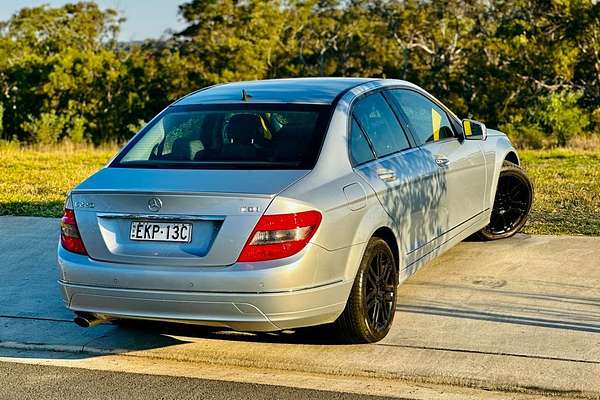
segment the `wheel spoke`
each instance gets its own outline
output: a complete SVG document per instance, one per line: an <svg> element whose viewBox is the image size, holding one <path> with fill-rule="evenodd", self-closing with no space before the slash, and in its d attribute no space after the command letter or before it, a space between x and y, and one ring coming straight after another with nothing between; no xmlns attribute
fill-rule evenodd
<svg viewBox="0 0 600 400"><path fill-rule="evenodd" d="M380 253L378 255L378 275L379 279L381 279L384 273L384 262L383 255L384 254Z"/></svg>
<svg viewBox="0 0 600 400"><path fill-rule="evenodd" d="M509 226L506 219L505 214L500 214L500 215L502 222L502 228L505 232L507 230Z"/></svg>
<svg viewBox="0 0 600 400"><path fill-rule="evenodd" d="M387 264L386 262L386 270L384 278L384 282L388 282L391 276L393 271L392 264L388 262Z"/></svg>
<svg viewBox="0 0 600 400"><path fill-rule="evenodd" d="M518 195L521 193L521 189L520 186L516 186L511 190L510 190L509 194L510 198L514 198L519 196Z"/></svg>
<svg viewBox="0 0 600 400"><path fill-rule="evenodd" d="M372 299L367 302L367 310L371 310L378 302L377 298L375 297L372 298Z"/></svg>
<svg viewBox="0 0 600 400"><path fill-rule="evenodd" d="M373 286L371 287L376 288L377 284L377 277L373 268L370 268L367 274L368 282Z"/></svg>
<svg viewBox="0 0 600 400"><path fill-rule="evenodd" d="M380 328L384 328L387 323L388 318L386 316L386 310L387 308L385 303L381 303L379 310L380 317L379 319L381 323L379 326Z"/></svg>
<svg viewBox="0 0 600 400"><path fill-rule="evenodd" d="M372 290L367 294L366 301L368 305L376 296L376 290Z"/></svg>
<svg viewBox="0 0 600 400"><path fill-rule="evenodd" d="M383 317L386 322L391 318L391 313L392 305L388 303L384 303L384 307L383 308L384 310Z"/></svg>
<svg viewBox="0 0 600 400"><path fill-rule="evenodd" d="M521 208L526 209L528 204L527 202L523 201L513 200L511 203L511 205L515 206L519 206Z"/></svg>
<svg viewBox="0 0 600 400"><path fill-rule="evenodd" d="M525 209L516 207L510 207L508 211L511 212L515 212L517 213L519 217L525 213Z"/></svg>

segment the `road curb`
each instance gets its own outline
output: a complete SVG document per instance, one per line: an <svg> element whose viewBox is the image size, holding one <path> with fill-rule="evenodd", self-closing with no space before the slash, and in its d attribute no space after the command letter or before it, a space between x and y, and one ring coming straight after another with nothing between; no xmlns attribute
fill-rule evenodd
<svg viewBox="0 0 600 400"><path fill-rule="evenodd" d="M486 379L479 379L471 377L461 377L441 375L426 375L399 373L379 373L373 370L353 371L353 373L342 373L325 368L315 371L309 371L295 365L257 365L240 359L228 360L232 362L224 362L218 359L207 359L210 357L187 357L167 355L160 355L153 353L132 351L128 349L109 349L83 345L74 346L66 345L52 345L36 343L23 343L11 341L0 341L0 349L27 351L85 354L96 356L116 355L140 359L173 361L184 363L198 363L211 366L232 367L278 372L291 372L329 377L342 376L348 378L360 378L366 381L370 379L392 381L401 381L406 383L417 384L436 385L519 394L585 399L600 399L600 392L573 390L563 390L550 387L523 385L512 382L491 382Z"/></svg>

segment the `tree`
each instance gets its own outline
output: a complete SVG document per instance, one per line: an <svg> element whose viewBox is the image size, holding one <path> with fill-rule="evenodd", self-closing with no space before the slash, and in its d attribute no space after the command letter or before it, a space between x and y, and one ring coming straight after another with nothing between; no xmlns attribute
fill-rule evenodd
<svg viewBox="0 0 600 400"><path fill-rule="evenodd" d="M279 2L270 0L239 2L232 0L194 0L179 7L182 15L189 25L185 30L179 33L181 51L191 69L195 72L198 84L203 86L216 83L239 80L263 79L269 76L269 71L280 52L279 38L283 35L286 21L285 13Z"/></svg>
<svg viewBox="0 0 600 400"><path fill-rule="evenodd" d="M408 79L430 91L460 115L480 119L491 127L502 126L522 144L543 145L547 140L545 133L556 135L555 142L563 146L573 132L600 128L600 3L587 0L191 0L178 7L188 26L181 31L141 43L118 43L116 37L123 19L114 10L103 10L89 1L54 8L45 6L22 9L0 25L0 110L4 110L1 138L52 142L67 137L74 141L122 141L172 101L195 89L227 81L303 76L364 76Z"/></svg>
<svg viewBox="0 0 600 400"><path fill-rule="evenodd" d="M33 139L27 136L41 134L45 140L58 139L84 124L89 136L97 136L98 130L102 128L105 115L110 114L112 101L115 95L115 83L121 73L115 38L120 20L113 10L102 11L93 3L77 3L58 8L50 8L46 6L22 9L3 25L0 42L8 57L2 67L5 94L13 110L19 110L7 124L9 130L23 139ZM41 128L33 132L26 131L35 127ZM58 129L62 131L58 134L54 131ZM42 128L48 123L48 129Z"/></svg>
<svg viewBox="0 0 600 400"><path fill-rule="evenodd" d="M589 122L587 114L578 106L577 102L581 97L581 93L576 93L565 90L565 91L553 93L542 99L541 104L541 109L538 113L539 120L556 139L558 146L565 146L573 136L583 131L587 126Z"/></svg>

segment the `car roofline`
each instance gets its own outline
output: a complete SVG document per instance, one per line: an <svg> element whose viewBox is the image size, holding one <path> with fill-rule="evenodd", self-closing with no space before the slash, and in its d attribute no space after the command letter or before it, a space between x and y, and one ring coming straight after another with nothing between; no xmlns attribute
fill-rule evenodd
<svg viewBox="0 0 600 400"><path fill-rule="evenodd" d="M336 83L346 80L350 81L355 80L356 82L340 89L336 95L330 99L295 100L274 97L263 99L258 98L252 99L249 103L253 103L260 104L269 103L273 104L278 103L287 104L311 104L334 105L341 96L356 87L364 84L380 80L380 78L335 77L303 77L301 78L287 78L258 80L240 81L216 84L199 89L189 93L171 103L170 106L181 105L181 103L187 103L186 105L197 104L231 104L248 103L248 102L241 99L226 98L222 100L212 100L204 101L200 99L196 102L193 101L193 97L203 92L208 92L213 89L231 86L242 86L246 84L252 85L258 88L264 84L266 86L270 84L281 84L290 83L295 81L304 82L311 80L315 82L315 87L319 86L318 80L322 80L324 86L327 86L327 82Z"/></svg>

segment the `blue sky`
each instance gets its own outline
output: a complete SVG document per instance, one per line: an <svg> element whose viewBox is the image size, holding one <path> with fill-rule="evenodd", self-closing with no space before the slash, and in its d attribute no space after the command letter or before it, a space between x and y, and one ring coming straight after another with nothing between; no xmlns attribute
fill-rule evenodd
<svg viewBox="0 0 600 400"><path fill-rule="evenodd" d="M164 31L169 28L177 30L182 28L184 25L181 19L178 15L178 5L187 2L184 0L96 0L96 3L102 8L112 8L120 11L128 19L121 27L120 39L125 41L132 40L141 40L149 38L159 38ZM0 11L0 20L6 20L20 8L36 6L47 4L51 6L60 6L70 2L76 2L76 0L69 1L63 0L1 0Z"/></svg>

